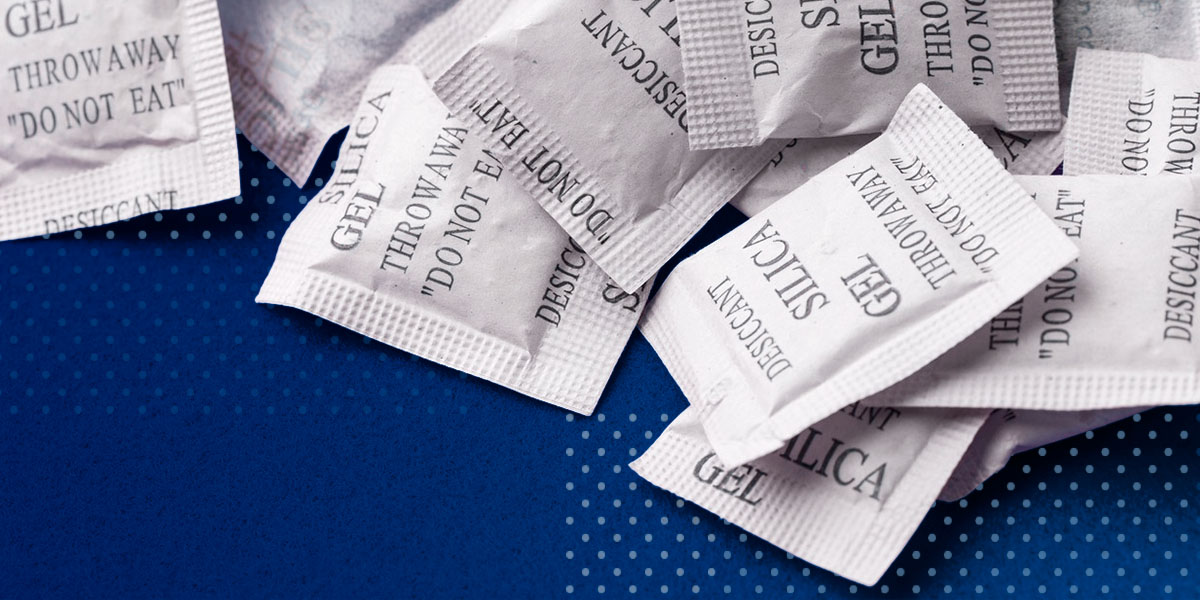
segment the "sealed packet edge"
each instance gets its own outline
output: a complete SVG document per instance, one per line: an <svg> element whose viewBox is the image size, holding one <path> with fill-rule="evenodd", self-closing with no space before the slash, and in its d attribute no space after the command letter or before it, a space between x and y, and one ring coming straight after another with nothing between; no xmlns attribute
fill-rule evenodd
<svg viewBox="0 0 1200 600"><path fill-rule="evenodd" d="M1030 132L1058 130L1062 125L1061 100L1054 23L1054 3L1046 0L1005 0L993 8L992 16L996 22L999 51L999 64L1008 119L1006 130Z"/></svg>
<svg viewBox="0 0 1200 600"><path fill-rule="evenodd" d="M587 194L568 202L541 183L533 171L513 168L516 178L525 189L624 291L633 293L647 281L723 206L755 175L785 141L779 140L779 144L766 144L734 154L715 153L671 200L648 215L621 215L629 221L617 224L621 230L605 232L600 225L594 225L593 217L602 213L611 214L606 208L616 204L607 193ZM564 170L574 174L582 181L602 181L570 149L562 139L527 103L476 46L472 48L434 82L434 89L441 100L477 134L518 154L527 154L541 148L561 162ZM497 100L528 129L528 133L506 143L503 136L480 126L472 116L472 107L486 98ZM590 204L576 212L577 205L584 196ZM592 211L587 219L580 217Z"/></svg>
<svg viewBox="0 0 1200 600"><path fill-rule="evenodd" d="M763 141L753 100L753 86L748 74L752 67L744 46L741 30L742 13L737 4L719 0L677 1L677 16L681 33L681 47L688 100L689 143L692 150L753 146Z"/></svg>
<svg viewBox="0 0 1200 600"><path fill-rule="evenodd" d="M199 80L199 86L191 85L194 95L199 138L205 160L208 195L217 200L231 198L240 195L239 160L233 104L219 11L215 0L187 0L185 15L192 47L198 49L196 59L191 65L195 78Z"/></svg>
<svg viewBox="0 0 1200 600"><path fill-rule="evenodd" d="M791 401L755 427L749 438L722 433L721 410L734 410L723 401L702 421L716 452L728 464L741 464L759 457L766 447L779 445L794 434L848 404L872 396L909 377L960 342L1075 257L1079 251L1048 218L971 130L924 85L917 85L908 96L885 133L901 149L924 163L954 192L959 185L979 192L979 197L971 193L958 196L958 201L971 204L973 219L981 223L996 247L1004 248L986 281L921 321L912 324L903 338L890 340L861 354L852 364L843 367L839 373L808 391L803 402ZM869 377L847 377L847 372L870 373ZM745 384L733 390L748 393ZM913 340L922 340L917 348Z"/></svg>
<svg viewBox="0 0 1200 600"><path fill-rule="evenodd" d="M865 585L876 584L916 531L948 477L986 419L987 411L963 411L949 417L922 446L900 482L872 517L850 521L836 518L838 509L850 509L863 505L821 502L822 498L802 496L779 513L786 517L783 522L747 518L754 514L745 512L744 503L726 494L702 497L690 493L692 466L679 455L685 452L698 453L710 451L708 446L669 427L652 446L630 465L637 474L654 485L699 506L808 562ZM676 419L690 418L693 407ZM848 530L862 535L856 539ZM793 478L793 487L802 489Z"/></svg>
<svg viewBox="0 0 1200 600"><path fill-rule="evenodd" d="M1110 173L1125 174L1115 170L1120 161L1121 147L1113 141L1125 139L1128 102L1142 92L1146 56L1137 53L1095 50L1080 48L1075 61L1075 73L1070 102L1071 113L1067 119L1063 175L1080 175Z"/></svg>
<svg viewBox="0 0 1200 600"><path fill-rule="evenodd" d="M527 349L490 335L460 320L431 311L406 295L394 296L372 289L346 274L316 268L308 234L313 226L303 211L284 236L274 263L255 301L290 306L324 318L393 347L469 373L537 399L585 415L592 413L642 310L645 288L634 294L611 295L609 278L546 218L546 224L563 239L560 262L568 252L576 252L582 260L574 291L557 324L548 325L534 348ZM429 84L417 67L387 64L376 71L364 87L361 104L386 91L401 90L415 78ZM513 201L532 202L518 186L511 187L522 196ZM528 290L531 295L543 293L538 288ZM338 155L351 143L347 139ZM432 90L425 91L434 103Z"/></svg>
<svg viewBox="0 0 1200 600"><path fill-rule="evenodd" d="M213 203L240 195L240 178L236 131L220 22L215 0L187 0L178 8L181 12L181 33L186 36L185 55L182 65L193 99L191 109L196 128L196 137L173 147L138 146L130 150L130 154L98 167L87 169L43 183L14 186L0 191L0 203L7 207L0 215L0 240L21 239L110 224L165 210L180 210ZM85 223L82 216L90 211L91 219ZM152 191L146 185L164 186ZM49 226L51 221L57 224L53 231ZM142 209L142 196L148 209Z"/></svg>

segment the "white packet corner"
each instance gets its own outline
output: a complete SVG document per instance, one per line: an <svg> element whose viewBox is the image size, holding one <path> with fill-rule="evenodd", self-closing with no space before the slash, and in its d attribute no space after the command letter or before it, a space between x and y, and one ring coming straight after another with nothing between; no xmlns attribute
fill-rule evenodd
<svg viewBox="0 0 1200 600"><path fill-rule="evenodd" d="M639 459L629 466L647 481L700 506L800 558L863 585L874 586L903 549L927 513L950 474L986 418L987 411L910 410L878 416L853 406L812 426L770 454L745 465L731 468L722 463L708 444L695 407L683 412Z"/></svg>
<svg viewBox="0 0 1200 600"><path fill-rule="evenodd" d="M396 63L416 65L429 77L435 77L496 19L509 0L396 0L389 2L369 1L315 4L307 0L218 0L226 25L225 43L231 75L237 123L244 135L298 185L304 186L328 140L349 123L372 72L383 65Z"/></svg>
<svg viewBox="0 0 1200 600"><path fill-rule="evenodd" d="M239 165L228 78L221 41L221 25L214 0L100 2L96 0L80 0L69 3L14 3L6 9L7 29L0 37L0 54L7 72L0 95L4 116L0 121L0 240L16 239L108 224L163 210L184 209L231 198L240 194Z"/></svg>
<svg viewBox="0 0 1200 600"><path fill-rule="evenodd" d="M1200 62L1158 58L1147 54L1080 49L1077 55L1071 117L1067 127L1064 175L1112 174L1131 175L1188 174L1197 172L1194 164L1200 136Z"/></svg>
<svg viewBox="0 0 1200 600"><path fill-rule="evenodd" d="M688 92L692 107L691 145L696 149L750 146L769 138L822 138L883 131L908 90L920 83L928 86L971 125L994 125L1010 131L1059 130L1061 117L1053 20L1053 0L1008 0L983 4L966 0L927 3L866 0L852 4L785 2L731 2L727 0L677 0Z"/></svg>
<svg viewBox="0 0 1200 600"><path fill-rule="evenodd" d="M1079 49L1107 50L1150 53L1160 57L1188 60L1200 59L1200 0L1156 0L1144 2L1077 0L1056 0L1054 13L1056 41L1058 48L1060 84L1065 110L1071 86L1076 54Z"/></svg>
<svg viewBox="0 0 1200 600"><path fill-rule="evenodd" d="M924 86L916 87L885 134L681 264L670 275L648 309L640 327L701 417L713 447L727 464L739 465L772 451L800 431L849 404L891 386L937 358L1077 255L1075 248L959 119Z"/></svg>
<svg viewBox="0 0 1200 600"><path fill-rule="evenodd" d="M938 499L944 501L956 501L968 495L986 480L1001 470L1014 455L1050 444L1118 421L1143 411L1144 407L1069 412L1053 411L1016 411L1008 409L998 409L989 416L938 495Z"/></svg>
<svg viewBox="0 0 1200 600"><path fill-rule="evenodd" d="M630 292L643 284L757 173L783 142L730 151L691 152L688 147L688 97L684 92L673 2L644 4L598 0L517 0L492 30L435 82L435 90L453 111L492 142L524 187L621 287Z"/></svg>
<svg viewBox="0 0 1200 600"><path fill-rule="evenodd" d="M754 216L776 201L807 182L810 178L857 151L878 136L871 135L791 140L768 164L730 203L745 215ZM995 155L1009 173L1015 175L1050 175L1062 164L1065 142L1064 131L1025 133L1007 132L995 127L976 127L971 129Z"/></svg>
<svg viewBox="0 0 1200 600"><path fill-rule="evenodd" d="M1079 247L1079 258L1056 272L953 349L908 379L863 401L871 405L1074 411L1189 404L1200 402L1200 333L1197 329L1195 297L1200 288L1200 177L1137 177L1112 176L1022 177L1018 180L1059 228Z"/></svg>
<svg viewBox="0 0 1200 600"><path fill-rule="evenodd" d="M629 295L617 288L523 191L489 147L468 132L465 124L449 116L419 71L409 66L380 68L371 81L339 155L337 172L290 226L256 301L296 307L398 348L582 414L591 414L640 314L643 290Z"/></svg>

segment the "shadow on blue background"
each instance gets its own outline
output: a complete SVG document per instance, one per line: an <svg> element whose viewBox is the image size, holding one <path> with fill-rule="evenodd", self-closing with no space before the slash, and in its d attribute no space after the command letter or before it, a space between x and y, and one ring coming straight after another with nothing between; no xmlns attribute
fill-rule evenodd
<svg viewBox="0 0 1200 600"><path fill-rule="evenodd" d="M1193 504L1200 480L1191 470L1199 449L1189 433L1200 417L1196 407L1161 409L1018 458L983 488L960 503L937 505L880 586L865 589L805 563L640 480L626 467L687 404L646 342L635 334L595 416L583 419L369 340L299 311L252 303L287 225L321 183L300 190L242 140L243 199L53 237L0 244L0 597L618 597L708 596L1061 598L1066 597L1198 597L1200 519ZM726 208L689 248L696 249L741 221ZM340 135L327 148L314 177L328 177Z"/></svg>

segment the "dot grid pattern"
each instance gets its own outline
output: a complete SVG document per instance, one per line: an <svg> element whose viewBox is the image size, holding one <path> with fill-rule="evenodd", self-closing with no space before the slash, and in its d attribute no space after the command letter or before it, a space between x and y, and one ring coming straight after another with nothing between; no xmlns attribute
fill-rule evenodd
<svg viewBox="0 0 1200 600"><path fill-rule="evenodd" d="M963 502L937 505L880 585L866 589L807 564L642 481L627 466L686 404L646 341L635 334L594 417L583 418L396 350L295 310L252 303L284 230L330 173L340 135L325 149L311 186L300 189L242 139L242 199L51 237L0 245L0 597L446 597L743 597L1196 598L1199 521L1195 509L1200 411L1193 407L1161 409L1022 456ZM741 220L726 208L683 254L703 246Z"/></svg>

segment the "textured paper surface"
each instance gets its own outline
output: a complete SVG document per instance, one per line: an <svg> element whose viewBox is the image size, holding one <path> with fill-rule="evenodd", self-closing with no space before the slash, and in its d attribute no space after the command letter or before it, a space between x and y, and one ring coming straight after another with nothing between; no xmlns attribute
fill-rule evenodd
<svg viewBox="0 0 1200 600"><path fill-rule="evenodd" d="M1064 110L1068 110L1068 102L1075 66L1077 49L1109 50L1148 53L1159 57L1192 60L1200 56L1200 3L1195 0L1056 0L1054 17L1059 59L1059 70Z"/></svg>
<svg viewBox="0 0 1200 600"><path fill-rule="evenodd" d="M1087 50L1079 50L1075 86L1072 92L1075 105L1067 128L1064 175L1106 174L1141 175L1194 173L1197 144L1200 140L1200 62L1156 58L1148 54Z"/></svg>
<svg viewBox="0 0 1200 600"><path fill-rule="evenodd" d="M867 586L875 584L899 554L928 511L938 492L987 416L985 411L908 410L901 412L872 411L853 405L804 431L772 453L744 466L730 468L719 460L707 442L696 409L687 409L631 467L646 480L706 509L806 561Z"/></svg>
<svg viewBox="0 0 1200 600"><path fill-rule="evenodd" d="M1001 470L1012 456L1110 424L1141 412L1146 409L1136 407L1117 409L1073 412L996 410L989 416L938 496L941 501L955 501L968 495L987 479Z"/></svg>
<svg viewBox="0 0 1200 600"><path fill-rule="evenodd" d="M711 444L724 462L735 466L770 452L803 429L851 403L901 381L955 345L1076 256L1077 251L966 126L925 87L914 88L886 134L817 177L675 268L650 306L641 326L692 404L698 408Z"/></svg>
<svg viewBox="0 0 1200 600"><path fill-rule="evenodd" d="M499 23L434 84L439 96L471 127L488 137L528 191L616 282L629 292L641 286L762 168L783 142L757 148L712 152L690 152L687 141L690 115L689 96L685 94L673 3L613 3L600 0L519 1L513 4Z"/></svg>
<svg viewBox="0 0 1200 600"><path fill-rule="evenodd" d="M1161 176L1149 178L1094 176L1017 178L1046 213L1080 249L1080 259L1058 271L1021 300L1000 313L967 340L916 375L865 402L874 404L1071 411L1196 403L1200 355L1195 351L1193 327L1200 255L1200 181L1192 177Z"/></svg>
<svg viewBox="0 0 1200 600"><path fill-rule="evenodd" d="M927 85L969 124L997 126L1010 131L1059 130L1061 118L1054 37L1052 0L1002 0L982 3L964 0L941 2L897 2L893 0L860 0L853 2L730 2L726 0L679 0L679 17L693 126L689 133L693 149L751 146L768 138L821 138L883 131L908 90L918 84Z"/></svg>
<svg viewBox="0 0 1200 600"><path fill-rule="evenodd" d="M281 0L263 1L219 0L220 10L226 25L225 39L232 82L236 119L241 132L298 184L305 185L319 154L331 136L348 124L372 71L389 62L417 65L430 77L436 76L491 24L507 4L507 0L376 0L324 3L307 0Z"/></svg>
<svg viewBox="0 0 1200 600"><path fill-rule="evenodd" d="M368 88L342 148L335 174L289 229L257 301L297 307L389 344L583 414L591 413L641 312L644 290L630 296L618 289L524 192L486 143L469 133L465 123L448 116L419 71L410 67L389 67L379 71Z"/></svg>
<svg viewBox="0 0 1200 600"><path fill-rule="evenodd" d="M792 140L770 162L730 203L746 216L753 216L806 182L812 177L863 147L878 136L871 135ZM1016 175L1050 175L1062 164L1065 140L1063 132L1011 133L992 127L979 127L971 129L997 157L1009 173Z"/></svg>
<svg viewBox="0 0 1200 600"><path fill-rule="evenodd" d="M111 223L162 210L189 208L239 195L238 164L227 73L221 43L221 26L213 0L189 0L166 2L134 1L116 4L82 0L68 3L16 3L6 9L5 29L0 32L0 60L6 73L0 92L0 240L34 236Z"/></svg>

